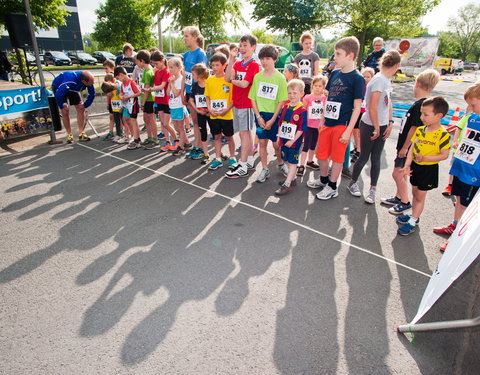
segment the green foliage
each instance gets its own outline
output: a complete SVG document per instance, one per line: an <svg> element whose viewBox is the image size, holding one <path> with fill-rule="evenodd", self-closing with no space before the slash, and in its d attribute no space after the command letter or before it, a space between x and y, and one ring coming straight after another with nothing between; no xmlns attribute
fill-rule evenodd
<svg viewBox="0 0 480 375"><path fill-rule="evenodd" d="M139 0L124 0L120 1L114 0L107 0L105 3L100 5L96 12L98 21L91 36L94 40L98 41L101 49L120 50L125 42L131 43L136 49L149 48L155 44L151 30L152 24L152 19L149 15L149 10L146 2Z"/></svg>
<svg viewBox="0 0 480 375"><path fill-rule="evenodd" d="M460 47L461 57L464 60L471 54L475 46L480 40L480 6L473 3L470 3L459 9L457 17L450 17L449 22L451 30L455 32L457 41Z"/></svg>
<svg viewBox="0 0 480 375"><path fill-rule="evenodd" d="M38 28L47 29L65 24L65 18L70 14L64 7L66 0L35 0L30 2L30 7L34 24ZM4 15L8 13L26 13L23 0L0 0L0 14ZM5 20L3 16L0 19L0 26L5 26Z"/></svg>
<svg viewBox="0 0 480 375"><path fill-rule="evenodd" d="M442 57L457 58L461 56L460 46L458 42L457 35L452 32L439 32L438 37L440 42L438 51L437 55Z"/></svg>
<svg viewBox="0 0 480 375"><path fill-rule="evenodd" d="M92 38L91 33L87 33L82 35L82 38L85 52L91 54L96 51L100 50L100 47L99 42Z"/></svg>
<svg viewBox="0 0 480 375"><path fill-rule="evenodd" d="M257 38L257 42L263 44L273 44L274 42L274 37L273 35L268 33L265 29L257 28L251 31L251 33Z"/></svg>

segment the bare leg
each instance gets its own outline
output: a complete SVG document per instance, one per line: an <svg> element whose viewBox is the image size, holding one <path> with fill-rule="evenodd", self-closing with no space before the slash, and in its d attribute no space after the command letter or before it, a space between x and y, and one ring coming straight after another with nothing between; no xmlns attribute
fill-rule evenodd
<svg viewBox="0 0 480 375"><path fill-rule="evenodd" d="M71 125L69 115L69 105L65 103L63 108L61 109L62 119L63 124L67 133L68 134L72 134Z"/></svg>
<svg viewBox="0 0 480 375"><path fill-rule="evenodd" d="M268 155L267 152L268 139L259 139L259 148L260 158L262 166L264 169L268 169L267 160Z"/></svg>
<svg viewBox="0 0 480 375"><path fill-rule="evenodd" d="M330 181L334 183L335 181L336 183L341 173L343 167L343 163L333 162L332 160L332 170L330 178ZM327 175L328 173L328 166L327 168Z"/></svg>
<svg viewBox="0 0 480 375"><path fill-rule="evenodd" d="M400 198L402 202L406 203L409 202L408 189L407 176L406 178L402 172L401 173L401 168L394 168L392 175L397 187L396 197Z"/></svg>
<svg viewBox="0 0 480 375"><path fill-rule="evenodd" d="M221 140L221 134L216 134L214 137L214 142L215 154L216 158L220 159L221 157L221 149L222 145Z"/></svg>
<svg viewBox="0 0 480 375"><path fill-rule="evenodd" d="M288 169L288 173L286 178L286 182L289 183L290 183L295 179L296 171L296 165L294 164L287 163Z"/></svg>
<svg viewBox="0 0 480 375"><path fill-rule="evenodd" d="M412 212L412 216L415 218L419 218L422 213L424 208L427 191L423 191L414 186L412 186L413 197Z"/></svg>
<svg viewBox="0 0 480 375"><path fill-rule="evenodd" d="M247 162L248 156L252 155L252 140L251 131L247 130L243 131L239 132L241 143L241 155L240 160L243 162Z"/></svg>
<svg viewBox="0 0 480 375"><path fill-rule="evenodd" d="M77 123L79 131L79 135L80 134L84 132L85 124L85 107L82 105L84 104L79 104L74 107L76 107L77 115Z"/></svg>
<svg viewBox="0 0 480 375"><path fill-rule="evenodd" d="M283 159L282 161L281 155L280 148L277 142L272 142L273 147L275 151L275 154L277 158L278 165L284 164L283 163Z"/></svg>

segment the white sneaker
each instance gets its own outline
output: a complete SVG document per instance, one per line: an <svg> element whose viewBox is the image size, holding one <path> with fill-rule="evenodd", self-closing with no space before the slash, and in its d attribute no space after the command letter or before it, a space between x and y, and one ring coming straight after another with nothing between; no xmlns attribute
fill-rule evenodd
<svg viewBox="0 0 480 375"><path fill-rule="evenodd" d="M320 178L316 179L307 181L307 185L309 188L316 189L322 188L326 186L327 185L322 183Z"/></svg>
<svg viewBox="0 0 480 375"><path fill-rule="evenodd" d="M375 199L376 189L370 189L368 194L365 198L365 202L370 203L368 204L373 204L375 203Z"/></svg>
<svg viewBox="0 0 480 375"><path fill-rule="evenodd" d="M286 162L285 161L282 165L278 166L279 168L279 169L284 176L287 177L288 173L288 167Z"/></svg>
<svg viewBox="0 0 480 375"><path fill-rule="evenodd" d="M262 169L257 179L256 178L256 182L260 183L264 183L270 176L270 173L268 169L262 168Z"/></svg>
<svg viewBox="0 0 480 375"><path fill-rule="evenodd" d="M347 188L348 190L351 194L352 195L356 197L360 197L361 195L361 193L357 182L351 182L348 186Z"/></svg>
<svg viewBox="0 0 480 375"><path fill-rule="evenodd" d="M326 200L337 197L338 195L338 189L333 189L328 185L326 185L323 189L323 190L316 194L316 198L322 200Z"/></svg>

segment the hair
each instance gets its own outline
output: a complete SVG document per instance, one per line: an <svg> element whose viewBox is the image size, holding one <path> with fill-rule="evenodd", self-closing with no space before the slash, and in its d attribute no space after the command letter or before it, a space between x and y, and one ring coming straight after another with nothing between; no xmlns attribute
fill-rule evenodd
<svg viewBox="0 0 480 375"><path fill-rule="evenodd" d="M285 69L289 71L289 72L293 74L293 78L299 78L299 69L297 65L293 64L286 64L285 67Z"/></svg>
<svg viewBox="0 0 480 375"><path fill-rule="evenodd" d="M216 52L210 59L210 63L215 62L219 62L223 65L227 63L227 59L226 55L220 52Z"/></svg>
<svg viewBox="0 0 480 375"><path fill-rule="evenodd" d="M449 105L447 101L441 96L436 96L434 97L426 98L421 107L432 106L434 114L442 113L442 117L446 115L449 109Z"/></svg>
<svg viewBox="0 0 480 375"><path fill-rule="evenodd" d="M127 74L127 72L125 68L121 66L117 66L116 68L115 66L114 72L114 76L116 77L120 74L128 75Z"/></svg>
<svg viewBox="0 0 480 375"><path fill-rule="evenodd" d="M205 47L204 46L204 38L200 31L198 27L194 26L188 26L183 29L184 34L185 33L187 33L195 37L196 37L196 41L198 46L201 48Z"/></svg>
<svg viewBox="0 0 480 375"><path fill-rule="evenodd" d="M230 43L229 48L230 53L233 49L238 48L238 45L235 43Z"/></svg>
<svg viewBox="0 0 480 375"><path fill-rule="evenodd" d="M107 73L105 76L104 81L107 82L114 82L115 80L114 75L111 73Z"/></svg>
<svg viewBox="0 0 480 375"><path fill-rule="evenodd" d="M113 61L109 59L108 59L104 61L102 65L105 67L110 67L108 68L114 69L115 65L114 61Z"/></svg>
<svg viewBox="0 0 480 375"><path fill-rule="evenodd" d="M228 48L226 44L221 44L215 48L215 53L221 53L225 55L228 60L230 53L229 45Z"/></svg>
<svg viewBox="0 0 480 375"><path fill-rule="evenodd" d="M361 71L362 76L364 72L365 73L370 73L370 74L372 77L375 76L375 70L371 67L364 67Z"/></svg>
<svg viewBox="0 0 480 375"><path fill-rule="evenodd" d="M142 61L147 64L151 63L150 62L150 54L147 50L141 49L143 50L138 51L135 57L137 60Z"/></svg>
<svg viewBox="0 0 480 375"><path fill-rule="evenodd" d="M134 50L133 46L129 43L125 43L122 48L123 53L125 54L126 51L130 49L133 51Z"/></svg>
<svg viewBox="0 0 480 375"><path fill-rule="evenodd" d="M320 81L322 82L324 87L327 85L328 79L326 76L321 75L317 75L312 78L312 82L311 84L312 86L316 83Z"/></svg>
<svg viewBox="0 0 480 375"><path fill-rule="evenodd" d="M389 50L384 53L380 59L379 63L381 67L388 68L390 68L398 64L400 64L401 60L401 56L397 50Z"/></svg>
<svg viewBox="0 0 480 375"><path fill-rule="evenodd" d="M115 90L115 83L106 81L101 84L101 89L104 94L107 94Z"/></svg>
<svg viewBox="0 0 480 375"><path fill-rule="evenodd" d="M278 58L278 52L276 47L275 46L270 44L265 44L260 50L258 54L259 59L267 58L271 58L276 61Z"/></svg>
<svg viewBox="0 0 480 375"><path fill-rule="evenodd" d="M149 48L151 49L149 50L150 54L154 54L152 53L160 51L159 48L155 47L151 47L153 48Z"/></svg>
<svg viewBox="0 0 480 375"><path fill-rule="evenodd" d="M257 44L257 38L254 36L249 34L245 34L240 38L240 42L250 42L248 43L252 46L256 46Z"/></svg>
<svg viewBox="0 0 480 375"><path fill-rule="evenodd" d="M297 89L299 91L304 92L305 88L305 84L302 80L298 79L293 79L289 81L287 85L287 88Z"/></svg>
<svg viewBox="0 0 480 375"><path fill-rule="evenodd" d="M205 64L201 63L196 63L192 68L192 72L194 72L197 74L199 78L204 79L206 80L210 75L210 74L209 70Z"/></svg>
<svg viewBox="0 0 480 375"><path fill-rule="evenodd" d="M464 94L464 99L466 100L474 98L480 98L480 81L477 81L476 83L469 87L467 89Z"/></svg>
<svg viewBox="0 0 480 375"><path fill-rule="evenodd" d="M358 55L360 47L360 44L358 40L355 36L348 36L350 37L345 37L339 40L335 45L335 49L341 49L345 51L347 55L351 53L355 54L354 55L354 60Z"/></svg>
<svg viewBox="0 0 480 375"><path fill-rule="evenodd" d="M435 87L439 81L440 79L440 75L436 70L432 69L427 69L422 72L418 75L416 79L416 83L424 90L431 92Z"/></svg>
<svg viewBox="0 0 480 375"><path fill-rule="evenodd" d="M372 42L372 45L376 43L377 42L382 42L383 45L384 43L384 42L383 38L379 37L375 37Z"/></svg>
<svg viewBox="0 0 480 375"><path fill-rule="evenodd" d="M300 43L303 43L305 39L311 39L313 42L315 39L311 33L307 31L305 32L303 32L300 38Z"/></svg>
<svg viewBox="0 0 480 375"><path fill-rule="evenodd" d="M174 57L167 61L168 66L173 66L179 68L183 68L183 64L181 59L177 57Z"/></svg>
<svg viewBox="0 0 480 375"><path fill-rule="evenodd" d="M165 59L165 55L160 51L156 51L151 54L151 61L164 61Z"/></svg>

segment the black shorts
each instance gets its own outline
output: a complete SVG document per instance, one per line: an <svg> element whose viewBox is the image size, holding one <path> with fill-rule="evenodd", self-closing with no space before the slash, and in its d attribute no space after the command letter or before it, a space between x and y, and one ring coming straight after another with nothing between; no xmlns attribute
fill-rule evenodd
<svg viewBox="0 0 480 375"><path fill-rule="evenodd" d="M154 102L150 101L146 101L144 105L143 112L147 114L153 114L154 112Z"/></svg>
<svg viewBox="0 0 480 375"><path fill-rule="evenodd" d="M475 186L467 184L463 182L456 176L454 175L452 185L452 195L460 197L460 202L463 207L468 207L471 202L479 189L479 186Z"/></svg>
<svg viewBox="0 0 480 375"><path fill-rule="evenodd" d="M223 134L223 135L229 137L229 136L233 136L234 132L233 125L233 120L217 119L211 119L211 117L208 121L210 128L211 134L215 136L216 135L224 133Z"/></svg>
<svg viewBox="0 0 480 375"><path fill-rule="evenodd" d="M77 105L82 103L84 101L80 92L72 91L68 91L64 99L64 103L67 103L67 98L70 105Z"/></svg>
<svg viewBox="0 0 480 375"><path fill-rule="evenodd" d="M360 122L362 118L363 113L360 113L360 114L356 122L354 127L355 129L359 129Z"/></svg>
<svg viewBox="0 0 480 375"><path fill-rule="evenodd" d="M311 93L311 84L309 84L305 83L304 95L312 94Z"/></svg>
<svg viewBox="0 0 480 375"><path fill-rule="evenodd" d="M309 127L306 132L304 136L304 140L302 152L307 152L310 150L315 150L317 146L318 136L319 132L317 128L311 128Z"/></svg>
<svg viewBox="0 0 480 375"><path fill-rule="evenodd" d="M155 104L155 113L162 112L164 112L166 114L170 114L170 107L168 105L164 104L157 104L159 103Z"/></svg>
<svg viewBox="0 0 480 375"><path fill-rule="evenodd" d="M434 189L438 187L438 183L439 169L438 164L428 165L420 165L412 161L411 167L412 173L410 178L410 182L412 186L416 186L419 190L426 191Z"/></svg>
<svg viewBox="0 0 480 375"><path fill-rule="evenodd" d="M397 156L394 161L394 167L397 168L404 168L406 160L406 158L401 158Z"/></svg>

